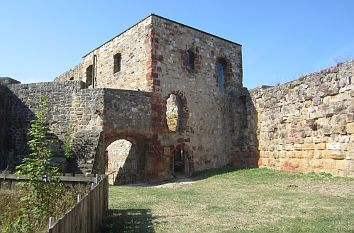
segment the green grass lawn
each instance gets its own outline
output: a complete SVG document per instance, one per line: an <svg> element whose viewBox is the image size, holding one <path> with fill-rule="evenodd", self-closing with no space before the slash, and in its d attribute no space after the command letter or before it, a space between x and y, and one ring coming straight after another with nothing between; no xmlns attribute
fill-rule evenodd
<svg viewBox="0 0 354 233"><path fill-rule="evenodd" d="M148 187L114 186L109 187L109 215L106 220L103 232L354 232L354 179L332 177L327 174L307 174L261 169L235 170L232 166L219 169L212 169L192 177L195 183L182 183L166 184Z"/></svg>

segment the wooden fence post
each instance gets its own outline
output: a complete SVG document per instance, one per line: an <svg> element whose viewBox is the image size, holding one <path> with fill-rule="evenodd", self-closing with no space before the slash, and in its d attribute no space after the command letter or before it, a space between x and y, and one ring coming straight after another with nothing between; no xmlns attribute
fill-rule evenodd
<svg viewBox="0 0 354 233"><path fill-rule="evenodd" d="M54 217L49 217L49 227L48 225L49 229L53 226L54 222Z"/></svg>

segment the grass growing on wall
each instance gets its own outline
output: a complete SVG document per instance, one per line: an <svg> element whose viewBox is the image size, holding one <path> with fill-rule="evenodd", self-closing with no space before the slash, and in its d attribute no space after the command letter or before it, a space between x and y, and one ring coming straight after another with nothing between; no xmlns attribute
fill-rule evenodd
<svg viewBox="0 0 354 233"><path fill-rule="evenodd" d="M261 169L237 170L231 167L220 169L215 169L204 172L192 177L195 183L177 183L146 187L122 186L111 186L109 190L109 209L110 215L106 220L105 229L101 232L354 232L354 179L332 177L325 173L319 175L312 173L307 174Z"/></svg>

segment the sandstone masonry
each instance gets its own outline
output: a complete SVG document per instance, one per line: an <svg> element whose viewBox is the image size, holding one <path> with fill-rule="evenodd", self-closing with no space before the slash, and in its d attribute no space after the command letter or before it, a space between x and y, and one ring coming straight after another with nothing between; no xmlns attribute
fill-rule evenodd
<svg viewBox="0 0 354 233"><path fill-rule="evenodd" d="M353 162L353 61L345 63L276 87L260 87L248 91L242 84L242 62L241 45L156 15L151 15L84 56L81 63L56 78L54 82L28 84L0 83L0 125L3 129L0 134L0 167L13 166L27 153L26 145L29 122L34 116L40 95L48 96L51 110L50 119L51 127L60 143L55 145L56 161L68 171L86 173L111 173L111 183L130 183L138 181L152 181L170 178L174 175L189 175L195 171L221 166L232 163L241 168L263 166L285 170L327 172L337 175L354 176ZM60 147L69 124L72 133L76 157L75 161L64 161Z"/></svg>
<svg viewBox="0 0 354 233"><path fill-rule="evenodd" d="M350 61L312 74L309 74L291 82L273 87L261 87L250 90L250 95L247 99L247 125L244 131L243 148L233 154L233 162L237 165L256 163L261 167L267 167L284 170L326 172L341 176L354 176L354 139L353 135L354 97L353 85L354 61Z"/></svg>

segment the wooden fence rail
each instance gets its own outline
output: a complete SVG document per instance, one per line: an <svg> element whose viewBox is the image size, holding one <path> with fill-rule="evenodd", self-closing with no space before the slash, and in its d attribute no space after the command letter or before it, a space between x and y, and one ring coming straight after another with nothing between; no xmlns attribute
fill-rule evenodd
<svg viewBox="0 0 354 233"><path fill-rule="evenodd" d="M74 185L78 183L83 184L87 184L91 183L91 190L84 196L77 199L79 199L75 205L62 217L53 223L53 218L49 222L49 228L47 233L93 233L97 232L102 222L108 208L108 179L107 175L93 175L87 176L67 174L59 177L64 183ZM22 176L14 174L8 174L0 173L0 189L8 189L13 190L17 188L16 183L26 180L26 178Z"/></svg>
<svg viewBox="0 0 354 233"><path fill-rule="evenodd" d="M76 204L61 218L53 225L49 227L49 233L93 233L97 232L102 222L108 208L108 181L107 176L101 175L96 185Z"/></svg>
<svg viewBox="0 0 354 233"><path fill-rule="evenodd" d="M0 189L5 190L16 190L18 187L15 185L20 182L27 180L27 178L23 176L17 174L1 173L0 174ZM60 180L66 184L72 184L70 185L81 184L87 184L95 182L96 176L92 174L85 176L82 174L75 174L67 173L63 176L58 176Z"/></svg>

